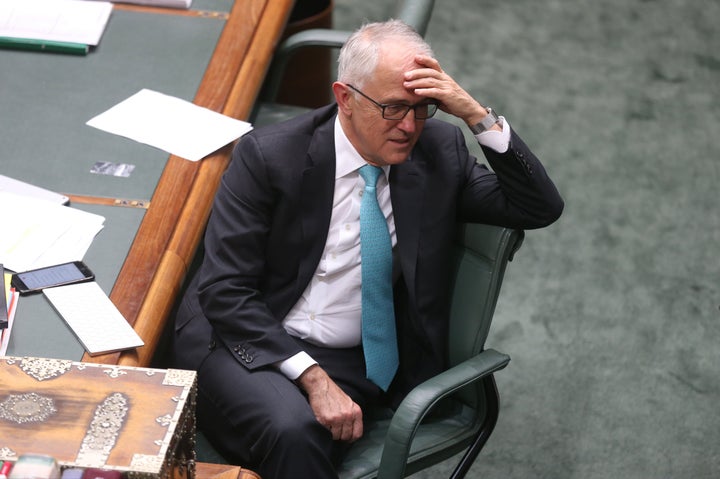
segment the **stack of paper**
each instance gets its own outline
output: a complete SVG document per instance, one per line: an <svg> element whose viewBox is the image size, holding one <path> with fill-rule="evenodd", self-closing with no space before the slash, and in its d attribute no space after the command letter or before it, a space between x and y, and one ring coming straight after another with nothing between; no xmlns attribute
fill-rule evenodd
<svg viewBox="0 0 720 479"><path fill-rule="evenodd" d="M4 191L24 196L28 196L49 201L60 204L68 204L70 199L66 196L56 192L3 175L0 175L0 192Z"/></svg>
<svg viewBox="0 0 720 479"><path fill-rule="evenodd" d="M0 209L3 213L3 222L6 226L0 236L0 262L8 269L18 272L82 259L92 243L95 236L102 230L105 218L101 216L33 197L19 195L5 191L0 191Z"/></svg>
<svg viewBox="0 0 720 479"><path fill-rule="evenodd" d="M188 9L193 1L191 0L112 0L118 3L127 3L144 5L161 7L180 8Z"/></svg>
<svg viewBox="0 0 720 479"><path fill-rule="evenodd" d="M11 274L3 272L5 288L2 292L5 296L6 300L7 314L7 325L0 332L0 356L4 356L7 351L14 321L15 314L17 307L17 303L19 295L11 286Z"/></svg>
<svg viewBox="0 0 720 479"><path fill-rule="evenodd" d="M112 4L108 2L87 2L79 0L2 0L0 4L0 47L81 54L87 53L89 45L98 45L112 11Z"/></svg>

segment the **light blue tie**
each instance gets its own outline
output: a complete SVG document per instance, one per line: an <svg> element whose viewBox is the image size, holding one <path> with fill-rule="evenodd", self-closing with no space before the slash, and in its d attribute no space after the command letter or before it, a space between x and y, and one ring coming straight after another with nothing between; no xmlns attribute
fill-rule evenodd
<svg viewBox="0 0 720 479"><path fill-rule="evenodd" d="M397 370L399 361L395 325L392 286L392 246L387 224L378 202L376 192L376 183L383 169L366 164L358 171L365 181L365 188L362 198L360 212L360 231L362 286L362 340L366 364L367 377L386 392Z"/></svg>

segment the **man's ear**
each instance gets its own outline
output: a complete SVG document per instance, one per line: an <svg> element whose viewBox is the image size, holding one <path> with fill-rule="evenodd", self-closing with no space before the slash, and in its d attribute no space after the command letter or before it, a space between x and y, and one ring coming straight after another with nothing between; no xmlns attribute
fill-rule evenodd
<svg viewBox="0 0 720 479"><path fill-rule="evenodd" d="M349 88L344 83L338 82L334 82L332 85L332 89L339 109L345 116L350 116L352 111L351 103L350 99L352 94Z"/></svg>

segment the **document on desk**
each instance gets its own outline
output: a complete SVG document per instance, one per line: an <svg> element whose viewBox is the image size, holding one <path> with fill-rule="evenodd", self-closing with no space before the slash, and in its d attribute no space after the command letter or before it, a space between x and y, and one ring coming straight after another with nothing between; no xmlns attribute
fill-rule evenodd
<svg viewBox="0 0 720 479"><path fill-rule="evenodd" d="M80 0L2 0L0 4L0 37L76 43L88 45L97 45L100 41L112 11L112 2L88 2Z"/></svg>
<svg viewBox="0 0 720 479"><path fill-rule="evenodd" d="M15 313L17 309L17 304L19 297L19 293L15 289L11 287L11 274L6 272L4 274L4 285L3 294L5 294L7 311L7 326L0 331L0 356L6 355L14 322Z"/></svg>
<svg viewBox="0 0 720 479"><path fill-rule="evenodd" d="M19 195L5 191L0 191L0 209L3 213L3 230L0 236L0 261L6 268L16 272L82 259L95 237L102 230L105 217L41 199Z"/></svg>
<svg viewBox="0 0 720 479"><path fill-rule="evenodd" d="M197 161L233 141L252 130L252 124L234 119L184 100L147 89L143 89L134 95L88 121L87 125L158 148L191 161Z"/></svg>
<svg viewBox="0 0 720 479"><path fill-rule="evenodd" d="M46 200L60 204L68 204L70 199L66 196L26 182L9 177L0 174L0 191L5 191L23 196L27 196Z"/></svg>
<svg viewBox="0 0 720 479"><path fill-rule="evenodd" d="M192 0L113 0L119 3L126 3L144 5L150 6L163 7L178 8L187 9L191 6Z"/></svg>
<svg viewBox="0 0 720 479"><path fill-rule="evenodd" d="M88 282L45 289L44 294L69 326L90 355L101 354L139 347L144 345L143 341L96 282Z"/></svg>

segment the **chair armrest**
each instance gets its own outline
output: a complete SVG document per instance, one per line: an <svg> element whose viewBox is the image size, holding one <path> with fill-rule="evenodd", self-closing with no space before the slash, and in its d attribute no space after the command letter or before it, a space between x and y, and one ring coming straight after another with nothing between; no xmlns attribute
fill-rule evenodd
<svg viewBox="0 0 720 479"><path fill-rule="evenodd" d="M399 478L403 476L412 441L421 422L430 410L442 399L458 390L503 368L509 363L510 357L494 350L489 349L459 364L424 382L413 389L402 402L393 416L386 437L381 460L378 470L377 478Z"/></svg>
<svg viewBox="0 0 720 479"><path fill-rule="evenodd" d="M268 77L268 86L264 93L263 101L274 102L277 96L286 66L291 57L297 50L308 47L341 48L347 40L351 33L348 31L325 29L309 29L295 33L284 40L278 47L275 53L272 65Z"/></svg>

